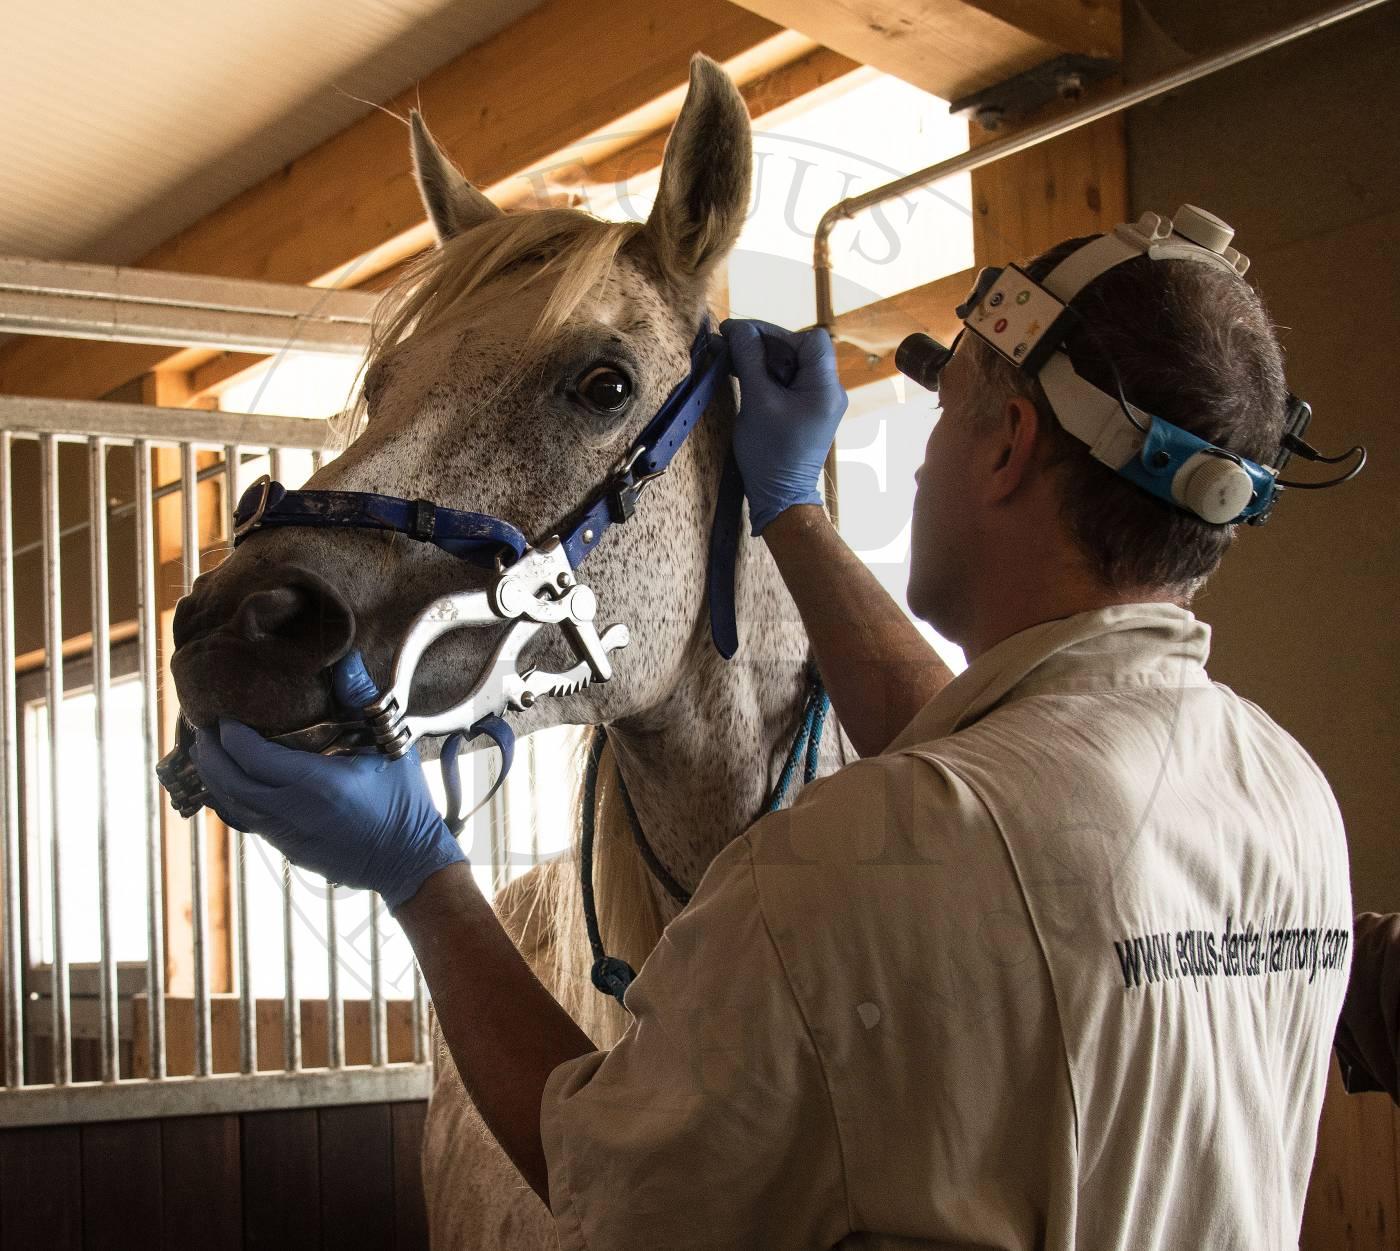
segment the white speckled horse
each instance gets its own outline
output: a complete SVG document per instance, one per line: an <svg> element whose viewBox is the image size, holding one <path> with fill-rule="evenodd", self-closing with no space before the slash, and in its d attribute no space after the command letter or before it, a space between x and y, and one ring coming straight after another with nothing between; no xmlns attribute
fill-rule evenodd
<svg viewBox="0 0 1400 1251"><path fill-rule="evenodd" d="M689 346L705 310L708 284L735 242L747 208L751 160L749 123L742 98L717 64L697 56L686 101L667 146L656 208L646 224L603 222L572 208L504 214L463 179L414 117L414 166L440 246L416 265L387 303L363 386L364 429L343 455L314 475L312 486L421 497L510 519L527 535L543 535L590 494L689 367ZM633 642L614 656L614 679L510 717L520 735L562 722L609 725L611 745L601 767L595 882L606 948L639 967L678 907L641 861L616 797L620 770L652 849L685 889L694 889L712 858L762 811L801 718L809 642L762 543L742 537L737 568L738 656L725 662L711 644L705 598L706 548L734 410L724 389L663 478L654 484L627 525L613 527L580 571L598 597L600 622L626 621ZM483 582L485 575L431 547L368 531L268 531L200 580L177 621L175 670L182 707L197 725L231 714L271 733L311 723L330 712L326 667L355 644L383 683L395 644L418 611L435 596ZM472 1110L443 1047L422 1156L434 1248L480 1251L554 1246L553 1221ZM537 974L601 1049L619 1040L629 1017L588 980L592 959L582 919L576 845L572 853L540 865L502 890L495 906ZM414 686L415 705L446 707L482 667L498 634L470 629L451 634L428 653ZM520 662L558 671L572 663L555 631L542 631ZM823 737L822 772L835 768L847 751L838 732Z"/></svg>

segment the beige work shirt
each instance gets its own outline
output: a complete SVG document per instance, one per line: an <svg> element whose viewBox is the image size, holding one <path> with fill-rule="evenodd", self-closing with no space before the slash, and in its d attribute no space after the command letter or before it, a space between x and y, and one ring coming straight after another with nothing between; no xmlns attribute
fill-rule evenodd
<svg viewBox="0 0 1400 1251"><path fill-rule="evenodd" d="M1334 1028L1347 982L1351 907L1341 818L1325 779L1299 745L1256 707L1206 677L1209 628L1182 609L1154 604L1122 606L1046 623L1010 638L978 659L923 710L886 754L859 762L807 789L790 811L767 816L715 858L689 906L669 927L625 997L633 1022L618 1046L561 1064L547 1082L540 1110L553 1209L564 1251L862 1248L1260 1249L1296 1246Z"/></svg>

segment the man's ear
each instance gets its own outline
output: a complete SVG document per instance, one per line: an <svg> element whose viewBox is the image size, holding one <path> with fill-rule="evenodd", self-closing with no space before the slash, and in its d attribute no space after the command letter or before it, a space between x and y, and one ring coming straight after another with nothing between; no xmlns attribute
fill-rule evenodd
<svg viewBox="0 0 1400 1251"><path fill-rule="evenodd" d="M1041 415L1033 401L1023 396L1008 397L997 424L987 437L989 441L988 453L991 463L986 480L986 502L993 504L1005 502L1024 486L1040 469L1046 434Z"/></svg>
<svg viewBox="0 0 1400 1251"><path fill-rule="evenodd" d="M429 132L419 112L414 109L410 115L410 123L414 172L424 206L440 244L480 223L502 215L502 210L467 181L451 162Z"/></svg>
<svg viewBox="0 0 1400 1251"><path fill-rule="evenodd" d="M666 144L657 200L643 233L666 274L682 283L703 285L715 265L727 255L739 235L748 207L752 159L751 127L744 100L725 71L709 57L696 53L690 64L690 83L685 102Z"/></svg>

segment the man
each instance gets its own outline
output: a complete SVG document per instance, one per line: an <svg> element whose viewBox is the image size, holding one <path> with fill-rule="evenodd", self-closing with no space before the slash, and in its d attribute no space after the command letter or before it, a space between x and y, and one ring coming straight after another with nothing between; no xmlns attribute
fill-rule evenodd
<svg viewBox="0 0 1400 1251"><path fill-rule="evenodd" d="M817 476L845 404L827 336L726 322L742 399L734 442L753 522L785 574L844 725L866 759L805 791L791 810L766 817L722 852L626 993L633 1027L610 1053L597 1052L528 972L445 832L414 764L288 753L233 725L200 736L195 759L220 811L248 829L273 829L286 854L337 879L380 889L415 946L458 1067L487 1124L554 1213L564 1248L1084 1247L1295 1247L1332 1037L1346 980L1349 884L1341 822L1326 782L1299 746L1260 711L1206 677L1208 630L1185 607L1229 546L1235 530L1162 501L1093 457L1035 376L967 334L937 373L943 408L918 475L909 606L966 650L970 667L954 681L835 533L818 503ZM1256 297L1234 271L1145 255L1115 265L1069 299L1078 319L1062 338L1067 361L1136 427L1148 413L1257 465L1279 451L1287 402L1277 341ZM787 386L768 375L765 342L794 345L798 369ZM1049 282L1080 240L1034 261L1026 281ZM364 702L363 672L340 671L341 698ZM967 323L998 298L982 289Z"/></svg>
<svg viewBox="0 0 1400 1251"><path fill-rule="evenodd" d="M1337 1032L1335 1046L1345 1088L1349 1093L1384 1092L1400 1107L1400 914L1361 913L1354 918L1354 956L1350 981Z"/></svg>

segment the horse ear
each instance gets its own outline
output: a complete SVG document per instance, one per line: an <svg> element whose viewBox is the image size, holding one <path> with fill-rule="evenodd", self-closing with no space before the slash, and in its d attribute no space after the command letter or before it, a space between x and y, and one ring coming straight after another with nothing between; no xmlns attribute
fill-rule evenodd
<svg viewBox="0 0 1400 1251"><path fill-rule="evenodd" d="M713 60L699 53L691 59L689 91L665 147L657 201L644 229L664 269L682 280L701 281L735 244L748 208L752 160L752 142L750 122L745 102L726 72Z"/></svg>
<svg viewBox="0 0 1400 1251"><path fill-rule="evenodd" d="M502 210L467 181L446 156L428 130L419 112L414 109L410 115L414 172L422 200L440 244L473 226L501 215Z"/></svg>

